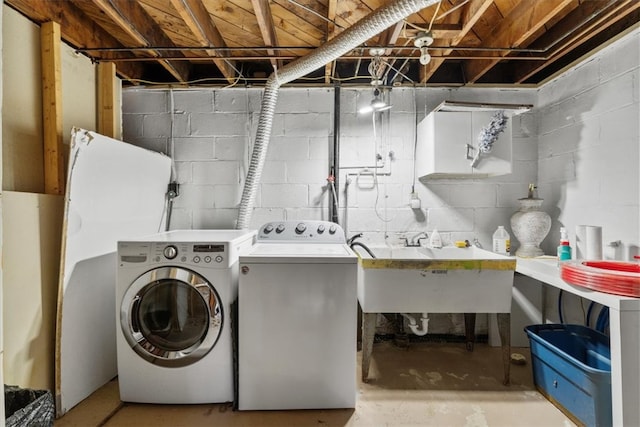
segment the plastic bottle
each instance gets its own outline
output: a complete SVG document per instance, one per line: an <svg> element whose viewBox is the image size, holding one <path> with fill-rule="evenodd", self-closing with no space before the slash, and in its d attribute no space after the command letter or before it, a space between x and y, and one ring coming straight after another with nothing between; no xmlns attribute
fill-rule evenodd
<svg viewBox="0 0 640 427"><path fill-rule="evenodd" d="M560 230L561 237L560 238L560 243L557 249L558 262L569 260L571 260L572 256L572 249L569 243L567 232L565 227L561 227Z"/></svg>
<svg viewBox="0 0 640 427"><path fill-rule="evenodd" d="M508 232L504 228L504 226L499 226L493 235L493 252L504 255L510 255L510 236Z"/></svg>
<svg viewBox="0 0 640 427"><path fill-rule="evenodd" d="M442 240L440 235L436 228L435 228L431 234L431 235L429 243L432 248L442 248Z"/></svg>

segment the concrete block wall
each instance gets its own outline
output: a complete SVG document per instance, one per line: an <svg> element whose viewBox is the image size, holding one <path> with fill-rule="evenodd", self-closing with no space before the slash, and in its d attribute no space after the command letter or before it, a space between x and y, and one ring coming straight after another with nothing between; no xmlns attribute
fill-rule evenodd
<svg viewBox="0 0 640 427"><path fill-rule="evenodd" d="M567 227L571 242L575 245L575 226L581 224L602 226L603 256L608 259L629 260L640 253L640 51L640 31L638 28L542 87L538 96L537 120L539 128L538 167L540 197L545 198L544 209L551 214L553 221L552 230L542 246L546 253L552 253L559 238L559 226ZM563 305L565 322L585 323L585 311L589 302L565 293ZM558 321L558 292L553 289L546 296L547 320ZM597 305L591 320L591 326L595 324L599 309ZM612 246L610 242L619 242L619 246Z"/></svg>
<svg viewBox="0 0 640 427"><path fill-rule="evenodd" d="M446 242L459 239L478 239L485 247L489 247L492 233L498 225L508 225L510 216L517 208L517 198L524 196L528 183L536 181L537 143L534 115L524 114L513 119L514 151L514 174L488 179L462 180L439 180L425 185L414 179L413 163L417 122L444 100L520 103L534 103L535 90L393 88L385 93L394 109L376 116L375 129L372 114L358 114L359 109L371 101L371 88L342 88L340 95L340 164L338 192L341 222L349 235L360 231L371 244L398 243L400 237L438 228ZM124 141L169 154L175 160L175 176L180 185L180 195L175 201L172 228L233 228L259 118L261 90L244 88L223 90L207 89L179 90L125 89L123 96ZM329 153L333 140L334 89L305 89L283 88L279 95L270 144L251 225L256 228L267 221L290 219L327 219L331 192L327 182ZM422 200L422 210L410 210L409 202L413 190ZM378 165L375 180L364 168Z"/></svg>
<svg viewBox="0 0 640 427"><path fill-rule="evenodd" d="M597 54L542 87L539 92L537 114L539 129L539 153L538 168L540 196L545 198L545 209L551 214L554 221L551 233L555 238L546 240L544 250L551 254L559 237L559 226L567 227L572 241L575 242L575 226L582 224L603 226L603 254L606 258L631 259L640 252L640 102L640 30L636 30L626 37L603 49ZM621 245L616 248L608 244L619 240Z"/></svg>

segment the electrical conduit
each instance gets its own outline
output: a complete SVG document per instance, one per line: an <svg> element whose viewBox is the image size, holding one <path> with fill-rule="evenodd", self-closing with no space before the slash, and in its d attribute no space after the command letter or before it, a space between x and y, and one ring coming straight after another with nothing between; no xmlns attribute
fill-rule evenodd
<svg viewBox="0 0 640 427"><path fill-rule="evenodd" d="M265 160L273 122L279 87L321 67L343 55L395 23L441 0L398 0L373 12L348 29L307 55L296 60L273 72L267 80L261 105L261 110L254 147L252 154L240 204L236 228L245 230L249 227L255 199Z"/></svg>

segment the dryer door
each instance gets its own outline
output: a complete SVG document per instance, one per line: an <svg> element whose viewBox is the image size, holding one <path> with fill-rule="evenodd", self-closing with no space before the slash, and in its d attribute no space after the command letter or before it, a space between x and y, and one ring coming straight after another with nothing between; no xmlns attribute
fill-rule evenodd
<svg viewBox="0 0 640 427"><path fill-rule="evenodd" d="M129 344L139 355L150 362L160 366L173 367L185 366L196 362L206 355L215 345L220 335L223 324L223 306L219 296L214 287L202 276L192 271L177 267L162 267L146 272L135 280L124 295L120 308L121 328Z"/></svg>

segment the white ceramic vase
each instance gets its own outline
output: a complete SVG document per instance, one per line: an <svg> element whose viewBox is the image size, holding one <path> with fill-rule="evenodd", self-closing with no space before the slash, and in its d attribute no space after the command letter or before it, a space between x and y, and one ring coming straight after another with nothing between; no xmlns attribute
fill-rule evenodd
<svg viewBox="0 0 640 427"><path fill-rule="evenodd" d="M513 214L510 221L512 230L515 236L520 243L519 248L515 251L516 256L529 258L543 255L544 253L539 246L549 232L551 227L551 218L547 213L541 210L543 199L535 198L523 198L518 200L520 208L517 212Z"/></svg>

